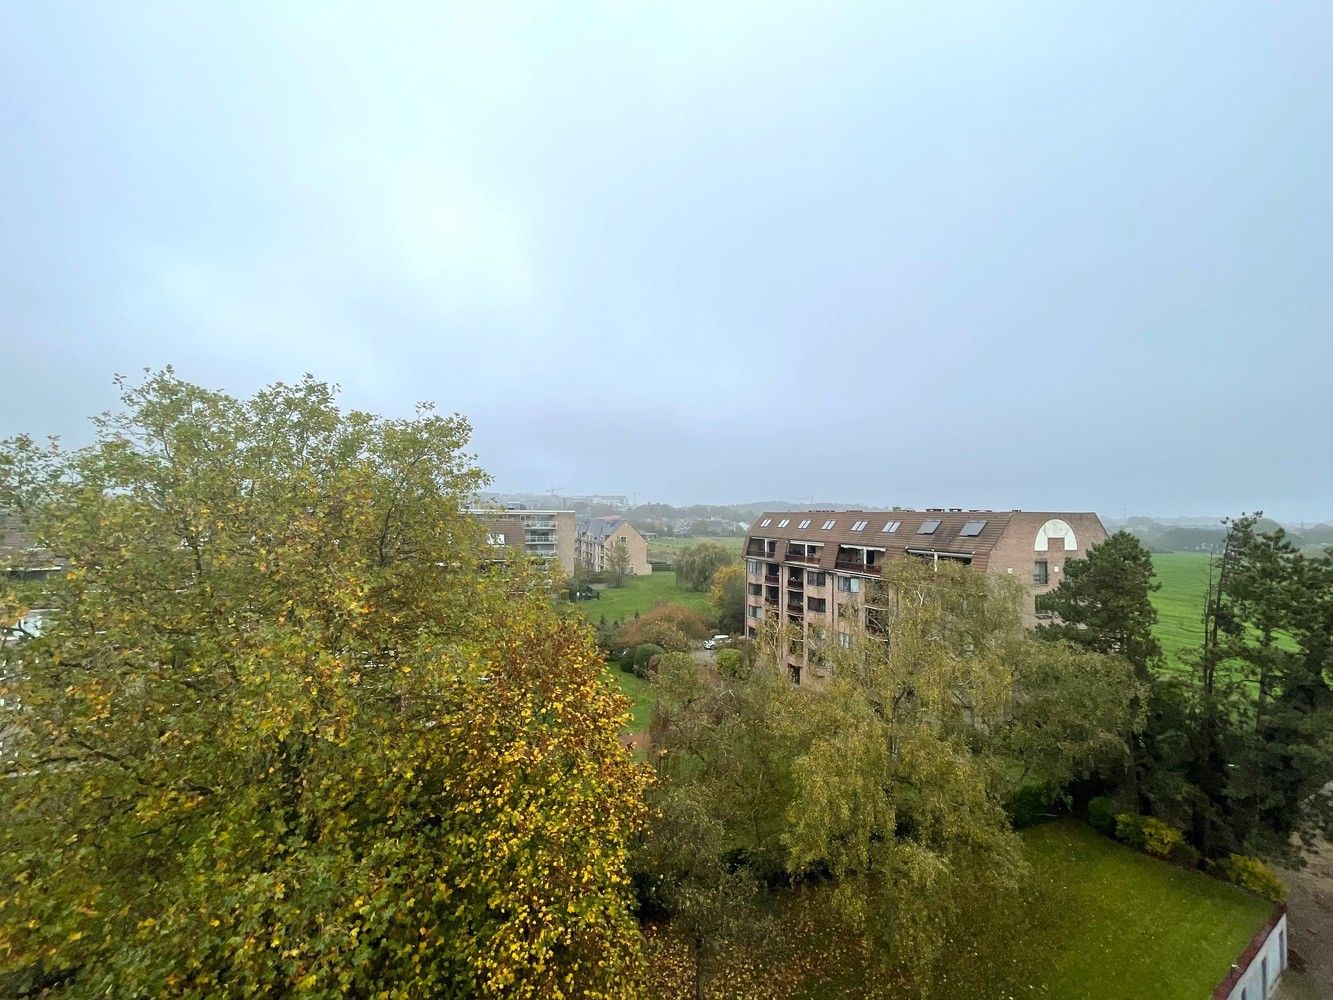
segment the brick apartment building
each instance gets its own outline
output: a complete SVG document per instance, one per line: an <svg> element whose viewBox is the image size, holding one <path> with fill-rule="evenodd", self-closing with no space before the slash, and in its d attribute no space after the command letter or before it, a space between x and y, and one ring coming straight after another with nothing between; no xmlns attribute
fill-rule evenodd
<svg viewBox="0 0 1333 1000"><path fill-rule="evenodd" d="M1066 560L1085 558L1088 550L1108 537L1096 513L940 509L920 511L805 511L765 513L753 521L745 546L747 577L746 635L754 637L765 620L777 615L799 629L804 640L813 624L820 624L827 639L849 644L852 636L838 624L850 619L866 627L866 586L879 577L884 560L903 556L960 562L979 572L1011 575L1022 582L1027 592L1024 609L1025 624L1035 623L1035 596L1058 585ZM794 683L821 684L825 676L824 667L809 662L808 643L803 640L787 648L786 665Z"/></svg>
<svg viewBox="0 0 1333 1000"><path fill-rule="evenodd" d="M554 565L567 574L573 572L575 565L576 537L576 517L574 511L558 510L505 509L489 509L479 508L468 511L485 524L491 544L505 550L514 550L520 547L527 555L548 565Z"/></svg>
<svg viewBox="0 0 1333 1000"><path fill-rule="evenodd" d="M646 575L652 572L648 560L646 539L623 517L613 515L603 517L581 518L577 520L576 563L595 572L603 572L607 567L608 556L615 546L623 543L626 547L629 557L628 571L630 575Z"/></svg>

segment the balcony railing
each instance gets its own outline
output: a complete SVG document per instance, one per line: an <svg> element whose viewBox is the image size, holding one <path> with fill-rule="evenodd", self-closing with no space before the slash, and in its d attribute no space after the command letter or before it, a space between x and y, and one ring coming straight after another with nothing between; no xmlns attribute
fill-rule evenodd
<svg viewBox="0 0 1333 1000"><path fill-rule="evenodd" d="M787 604L787 611L792 614L803 615L805 609L803 603L789 601Z"/></svg>
<svg viewBox="0 0 1333 1000"><path fill-rule="evenodd" d="M879 575L881 571L881 567L877 564L868 564L862 561L845 559L839 559L834 563L837 570L860 573L870 575Z"/></svg>
<svg viewBox="0 0 1333 1000"><path fill-rule="evenodd" d="M786 554L786 561L810 564L818 564L820 557L820 552L804 552L789 549Z"/></svg>

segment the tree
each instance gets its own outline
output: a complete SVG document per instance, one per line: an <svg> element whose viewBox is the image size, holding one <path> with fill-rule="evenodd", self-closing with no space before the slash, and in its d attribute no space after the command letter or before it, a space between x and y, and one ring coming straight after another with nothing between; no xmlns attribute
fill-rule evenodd
<svg viewBox="0 0 1333 1000"><path fill-rule="evenodd" d="M606 557L606 578L609 585L614 588L623 587L630 570L630 557L626 541L620 537L611 546Z"/></svg>
<svg viewBox="0 0 1333 1000"><path fill-rule="evenodd" d="M887 940L898 975L924 989L961 948L976 950L969 904L979 897L998 907L1017 907L1028 871L1002 805L1015 759L1042 782L1059 785L1107 758L1124 759L1126 733L1133 728L1133 671L1123 660L1037 640L1021 630L1019 587L1012 580L942 563L937 569L911 559L887 563L876 603L889 610L871 634L851 620L852 645L830 644L822 651L832 676L824 689L797 690L777 667L788 638L782 626L765 633L760 656L749 669L711 673L694 668L658 672L654 741L660 788L687 786L724 830L731 863L761 881L816 878L829 885L830 918L849 922L868 938ZM981 944L997 953L1013 945L1004 936Z"/></svg>
<svg viewBox="0 0 1333 1000"><path fill-rule="evenodd" d="M746 601L746 576L743 564L733 562L722 566L714 573L710 589L710 599L718 610L718 628L733 633L741 633L744 628Z"/></svg>
<svg viewBox="0 0 1333 1000"><path fill-rule="evenodd" d="M80 995L154 995L621 996L637 978L640 939L626 893L628 840L641 816L642 774L618 744L626 703L603 679L588 628L553 609L545 583L523 566L489 569L482 528L461 510L485 480L464 452L468 423L421 408L413 419L390 420L337 408L334 389L308 378L241 400L187 384L167 370L122 388L122 411L99 418L95 444L69 452L14 438L0 447L0 506L18 512L35 538L70 561L67 575L47 582L44 602L53 609L40 636L6 648L0 694L14 726L4 742L0 805L0 975L8 993L68 984Z"/></svg>
<svg viewBox="0 0 1333 1000"><path fill-rule="evenodd" d="M1151 556L1134 535L1122 530L1090 549L1085 559L1067 561L1060 586L1039 598L1041 609L1054 613L1056 622L1039 628L1040 633L1102 654L1118 654L1133 664L1141 680L1147 680L1162 658L1161 647L1151 631L1158 617L1149 597L1157 589Z"/></svg>
<svg viewBox="0 0 1333 1000"><path fill-rule="evenodd" d="M736 556L720 545L708 541L684 548L676 558L675 567L677 583L683 590L701 592L707 590L716 572L723 566L736 560Z"/></svg>

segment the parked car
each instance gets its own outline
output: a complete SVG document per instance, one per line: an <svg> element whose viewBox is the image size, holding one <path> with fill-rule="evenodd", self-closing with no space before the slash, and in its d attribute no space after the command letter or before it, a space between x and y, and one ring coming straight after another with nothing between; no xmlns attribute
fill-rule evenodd
<svg viewBox="0 0 1333 1000"><path fill-rule="evenodd" d="M713 650L721 643L728 641L730 636L726 634L713 635L710 639L705 640L703 644L703 648L709 650Z"/></svg>

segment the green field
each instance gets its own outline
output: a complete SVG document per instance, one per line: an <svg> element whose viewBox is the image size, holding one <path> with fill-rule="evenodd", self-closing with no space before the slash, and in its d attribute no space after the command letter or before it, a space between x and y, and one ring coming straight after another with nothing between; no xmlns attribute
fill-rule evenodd
<svg viewBox="0 0 1333 1000"><path fill-rule="evenodd" d="M647 542L648 550L648 558L653 561L673 561L675 557L683 548L702 543L713 543L739 555L743 548L745 538L739 537L692 536L694 537L667 537L651 539Z"/></svg>
<svg viewBox="0 0 1333 1000"><path fill-rule="evenodd" d="M1096 1000L1129 997L1151 997L1161 1000L1193 1000L1208 996L1271 912L1272 904L1218 880L1159 861L1119 846L1072 819L1031 827L1022 834L1034 871L1059 901L1068 918L1042 930L1043 940L1033 943L1050 962L1043 995L1060 1000Z"/></svg>
<svg viewBox="0 0 1333 1000"><path fill-rule="evenodd" d="M1204 553L1160 553L1152 555L1153 565L1160 588L1151 598L1158 615L1158 621L1154 631L1170 667L1183 668L1189 664L1180 657L1182 653L1199 649L1203 636L1203 614L1209 579L1209 556Z"/></svg>
<svg viewBox="0 0 1333 1000"><path fill-rule="evenodd" d="M707 594L702 592L687 592L677 587L675 572L659 571L646 576L628 576L624 587L601 589L601 599L579 603L579 609L595 623L604 617L609 622L624 621L644 612L664 601L683 605L708 615L712 609Z"/></svg>

